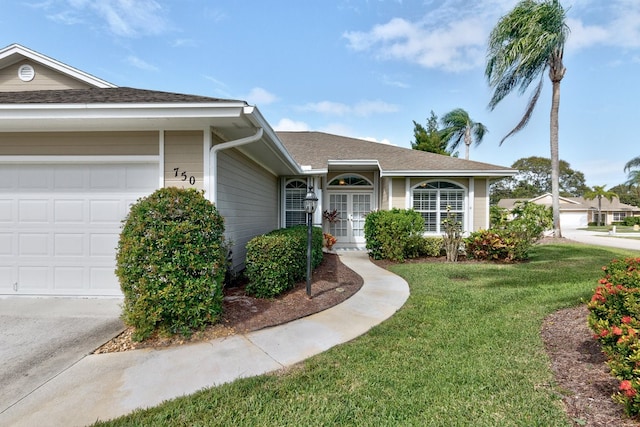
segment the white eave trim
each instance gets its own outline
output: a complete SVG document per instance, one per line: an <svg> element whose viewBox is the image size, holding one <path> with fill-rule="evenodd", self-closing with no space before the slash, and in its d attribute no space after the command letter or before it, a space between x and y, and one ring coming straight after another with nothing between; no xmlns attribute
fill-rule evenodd
<svg viewBox="0 0 640 427"><path fill-rule="evenodd" d="M427 177L431 176L436 177L505 177L517 175L517 170L449 170L381 170L381 177Z"/></svg>
<svg viewBox="0 0 640 427"><path fill-rule="evenodd" d="M0 51L0 60L7 58L13 55L18 55L55 70L64 74L70 77L81 81L98 88L114 88L118 86L89 74L49 57L27 48L18 44L13 44L1 50Z"/></svg>
<svg viewBox="0 0 640 427"><path fill-rule="evenodd" d="M122 103L118 104L0 104L0 120L33 119L45 119L49 118L62 119L91 118L134 118L193 118L240 117L245 104L225 103L185 103L141 104Z"/></svg>

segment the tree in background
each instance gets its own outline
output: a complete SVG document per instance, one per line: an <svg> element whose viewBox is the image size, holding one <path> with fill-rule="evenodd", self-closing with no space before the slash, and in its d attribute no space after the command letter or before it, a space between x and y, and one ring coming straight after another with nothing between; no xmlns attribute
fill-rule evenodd
<svg viewBox="0 0 640 427"><path fill-rule="evenodd" d="M640 207L640 169L629 171L627 180L625 183L612 187L611 190L618 194L619 200L623 203L638 207Z"/></svg>
<svg viewBox="0 0 640 427"><path fill-rule="evenodd" d="M447 142L442 140L438 126L438 118L432 110L431 114L427 121L427 127L425 127L413 120L414 126L414 141L411 143L412 149L450 156L453 154L447 150Z"/></svg>
<svg viewBox="0 0 640 427"><path fill-rule="evenodd" d="M465 110L460 108L456 108L443 116L441 122L444 128L441 132L442 140L446 142L451 152L457 149L463 141L465 145L465 159L469 160L469 153L471 144L475 141L476 146L480 144L485 135L488 131L485 125L479 122L473 121Z"/></svg>
<svg viewBox="0 0 640 427"><path fill-rule="evenodd" d="M491 184L491 203L495 205L500 199L510 198L530 199L552 191L551 172L551 159L534 156L519 159L510 166L519 171L515 176L498 180ZM560 195L564 197L578 197L584 195L589 190L583 173L572 169L567 161L559 160L559 171Z"/></svg>
<svg viewBox="0 0 640 427"><path fill-rule="evenodd" d="M488 46L486 74L490 87L495 89L489 104L491 110L517 87L520 94L523 94L534 80L540 78L523 116L519 123L502 139L500 143L525 127L529 121L542 89L544 76L547 69L552 85L552 100L550 118L550 136L552 199L554 233L555 237L561 237L559 208L560 186L559 178L560 172L558 143L560 87L560 83L566 72L563 62L564 45L569 33L564 9L558 0L522 0L506 15L502 17L490 34Z"/></svg>
<svg viewBox="0 0 640 427"><path fill-rule="evenodd" d="M615 196L616 199L618 196L615 192L605 189L606 185L596 186L584 193L584 199L591 200L598 199L598 221L600 225L604 225L601 213L601 202L602 198L605 198L611 202Z"/></svg>
<svg viewBox="0 0 640 427"><path fill-rule="evenodd" d="M625 164L624 168L624 172L627 172L634 168L636 168L640 167L640 156L639 156L630 160Z"/></svg>

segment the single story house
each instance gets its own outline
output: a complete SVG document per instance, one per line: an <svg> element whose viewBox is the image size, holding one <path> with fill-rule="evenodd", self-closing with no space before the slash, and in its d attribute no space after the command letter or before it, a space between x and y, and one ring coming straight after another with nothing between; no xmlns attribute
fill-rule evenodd
<svg viewBox="0 0 640 427"><path fill-rule="evenodd" d="M120 87L15 43L0 50L0 295L49 295L104 296L122 295L115 274L115 251L122 222L131 203L165 185L200 189L225 218L226 235L233 245L233 267L239 271L244 265L246 243L255 236L282 227L306 222L302 202L309 186L313 186L320 202L313 222L336 236L342 247L364 247L363 227L365 214L375 209L414 208L424 216L426 233L439 234L442 216L449 205L468 232L489 226L489 180L517 173L509 168L317 132L275 132L256 107L242 101ZM332 223L323 222L323 212L337 210L338 220Z"/></svg>
<svg viewBox="0 0 640 427"><path fill-rule="evenodd" d="M600 222L598 218L598 199L588 200L583 197L560 197L560 223L562 228L572 229L584 227L593 222ZM640 208L622 203L615 197L610 201L605 198L600 199L601 207L601 213L605 224L609 225L615 222L623 221L626 216L640 216ZM522 202L526 201L552 207L552 196L549 192L542 195L531 199L501 199L498 203L499 207L511 210L516 202Z"/></svg>

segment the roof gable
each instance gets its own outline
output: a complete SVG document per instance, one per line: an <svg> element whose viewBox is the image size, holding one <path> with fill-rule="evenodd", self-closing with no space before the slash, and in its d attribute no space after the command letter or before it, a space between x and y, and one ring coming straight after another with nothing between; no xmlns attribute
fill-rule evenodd
<svg viewBox="0 0 640 427"><path fill-rule="evenodd" d="M64 89L85 87L104 88L112 88L117 86L49 57L27 48L18 44L12 44L0 50L0 71L5 71L5 75L0 85L0 90L10 91L17 90L39 90L44 85L59 89ZM36 74L39 79L27 85L20 81L17 77L19 66L24 64L39 68L45 72ZM7 71L14 79L8 80ZM16 86L16 83L23 83Z"/></svg>

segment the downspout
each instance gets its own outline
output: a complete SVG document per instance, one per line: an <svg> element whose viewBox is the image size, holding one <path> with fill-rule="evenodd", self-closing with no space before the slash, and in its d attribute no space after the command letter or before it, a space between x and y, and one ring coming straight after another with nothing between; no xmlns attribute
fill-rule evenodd
<svg viewBox="0 0 640 427"><path fill-rule="evenodd" d="M254 135L235 140L230 141L215 145L210 150L210 192L211 194L210 201L217 206L217 165L217 153L220 151L251 143L259 140L262 138L264 130L260 126Z"/></svg>

